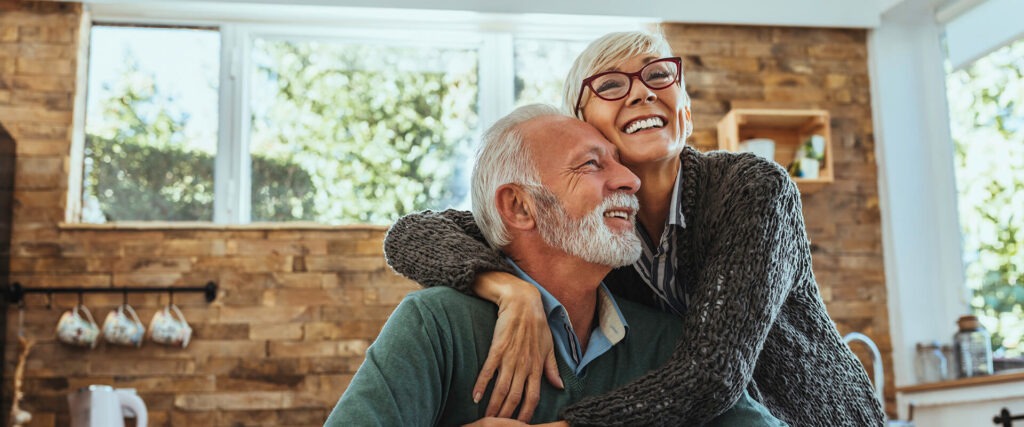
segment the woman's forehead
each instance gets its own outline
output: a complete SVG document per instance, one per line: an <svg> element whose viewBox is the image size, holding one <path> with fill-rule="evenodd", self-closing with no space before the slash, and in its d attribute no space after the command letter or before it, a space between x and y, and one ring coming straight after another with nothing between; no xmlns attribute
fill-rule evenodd
<svg viewBox="0 0 1024 427"><path fill-rule="evenodd" d="M625 68L635 68L637 67L636 63L639 62L639 65L642 66L661 58L660 55L649 53L643 53L631 56L623 60L615 62L605 69L598 72L613 71L624 71L628 72L637 71L632 69L622 69Z"/></svg>

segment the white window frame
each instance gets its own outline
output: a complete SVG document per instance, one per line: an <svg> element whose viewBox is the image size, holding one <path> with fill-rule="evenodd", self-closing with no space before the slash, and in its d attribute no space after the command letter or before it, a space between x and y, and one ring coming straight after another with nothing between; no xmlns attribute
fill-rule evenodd
<svg viewBox="0 0 1024 427"><path fill-rule="evenodd" d="M514 105L514 41L516 37L540 37L565 40L589 41L608 32L645 28L656 22L646 18L612 18L555 16L509 15L413 10L390 10L315 6L241 5L142 2L138 3L88 3L87 15L91 25L116 24L192 26L218 28L221 34L218 143L215 163L213 224L246 224L251 222L251 172L249 102L250 83L249 67L252 40L257 37L297 39L310 38L379 43L424 44L440 47L478 48L478 119L482 126L486 126L512 110ZM81 182L77 188L70 188L68 206L80 206ZM84 121L77 121L74 131L78 138L84 138ZM79 218L78 212L71 212L68 218Z"/></svg>

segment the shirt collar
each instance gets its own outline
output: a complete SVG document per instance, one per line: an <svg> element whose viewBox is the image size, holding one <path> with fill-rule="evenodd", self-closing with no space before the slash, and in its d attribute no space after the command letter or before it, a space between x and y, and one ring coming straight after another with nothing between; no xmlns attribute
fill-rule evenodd
<svg viewBox="0 0 1024 427"><path fill-rule="evenodd" d="M612 295L603 282L598 286L598 302L596 309L599 322L598 327L612 345L616 344L624 338L629 327ZM550 318L551 314L559 309L565 310L563 305L541 285L524 272L512 259L506 257L507 262L512 266L517 276L527 282L533 285L539 290L546 315Z"/></svg>

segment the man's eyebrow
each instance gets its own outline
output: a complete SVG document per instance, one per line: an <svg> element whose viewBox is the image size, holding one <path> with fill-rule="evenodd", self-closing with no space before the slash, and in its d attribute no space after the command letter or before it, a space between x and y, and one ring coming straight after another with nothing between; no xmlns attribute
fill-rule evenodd
<svg viewBox="0 0 1024 427"><path fill-rule="evenodd" d="M607 150L601 147L597 146L593 146L586 150L573 155L569 159L574 163L579 160L581 160L585 157L591 154L596 155L598 158L607 153Z"/></svg>

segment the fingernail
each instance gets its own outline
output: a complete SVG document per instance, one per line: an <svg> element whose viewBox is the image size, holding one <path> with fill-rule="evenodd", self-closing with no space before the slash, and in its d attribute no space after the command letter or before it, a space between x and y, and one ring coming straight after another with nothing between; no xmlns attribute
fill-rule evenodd
<svg viewBox="0 0 1024 427"><path fill-rule="evenodd" d="M476 392L473 397L474 404L475 403L479 403L480 399L482 398L482 394L480 392Z"/></svg>

